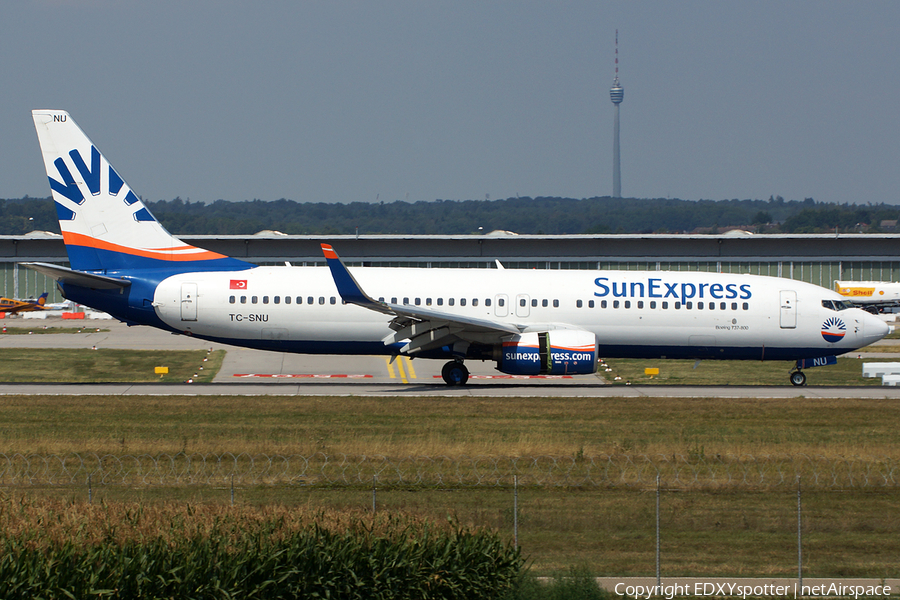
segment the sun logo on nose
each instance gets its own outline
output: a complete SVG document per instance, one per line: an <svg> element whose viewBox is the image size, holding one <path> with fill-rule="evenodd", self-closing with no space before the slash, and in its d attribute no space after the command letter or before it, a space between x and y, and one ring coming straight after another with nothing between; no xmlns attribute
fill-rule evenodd
<svg viewBox="0 0 900 600"><path fill-rule="evenodd" d="M843 321L839 318L835 317L831 317L823 323L821 333L825 341L832 343L838 342L842 340L846 332L846 327Z"/></svg>

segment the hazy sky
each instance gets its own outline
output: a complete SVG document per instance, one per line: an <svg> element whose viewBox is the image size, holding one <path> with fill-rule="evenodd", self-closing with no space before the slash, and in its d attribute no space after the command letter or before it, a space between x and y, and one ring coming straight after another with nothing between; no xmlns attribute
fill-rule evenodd
<svg viewBox="0 0 900 600"><path fill-rule="evenodd" d="M4 0L0 12L0 197L47 196L49 191L30 114L32 108L66 109L140 196L152 200L180 197L199 201L285 198L329 202L497 198L546 195L581 198L612 193L613 66L615 30L619 30L620 79L626 93L621 109L622 186L623 196L713 199L784 197L839 202L900 202L900 1L691 2L361 1L272 1Z"/></svg>

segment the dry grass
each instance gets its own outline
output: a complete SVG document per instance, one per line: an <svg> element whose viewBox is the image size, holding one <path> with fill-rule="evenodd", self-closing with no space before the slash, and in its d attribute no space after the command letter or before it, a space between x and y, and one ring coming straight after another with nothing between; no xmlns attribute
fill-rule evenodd
<svg viewBox="0 0 900 600"><path fill-rule="evenodd" d="M7 397L0 397L0 449L4 452L109 452L113 453L212 452L306 454L318 452L399 456L418 455L587 455L610 452L685 454L799 454L899 459L896 433L900 425L900 404L890 400L848 398L835 400L683 399L557 399L553 398L475 399L256 397ZM663 575L790 575L796 572L796 495L790 491L663 492ZM654 490L564 490L531 488L519 490L520 544L538 572L548 573L586 564L597 575L651 575L654 571ZM900 552L900 498L896 489L804 492L804 552L807 576L898 576L896 557ZM206 523L221 511L239 510L306 515L357 514L371 509L372 492L358 489L311 489L293 486L237 488L238 509L227 508L231 489L224 487L133 488L97 486L93 489L95 506L105 501L107 511L145 510L143 523L172 521L171 506L190 506ZM457 490L378 490L378 512L442 521L454 514L462 524L492 527L512 537L512 490L476 488ZM16 499L2 506L15 506L21 496L55 498L57 516L68 502L84 508L85 487L7 488ZM77 511L50 528L64 533L79 525Z"/></svg>
<svg viewBox="0 0 900 600"><path fill-rule="evenodd" d="M895 433L900 427L900 404L886 399L774 399L548 398L472 399L264 397L41 397L7 396L0 398L0 453L37 453L96 452L118 454L190 452L194 453L311 454L318 452L394 456L475 456L591 455L607 453L796 455L800 454L900 459Z"/></svg>
<svg viewBox="0 0 900 600"><path fill-rule="evenodd" d="M225 355L224 351L183 350L177 351L104 349L55 349L5 348L0 350L0 382L52 382L79 383L184 381L191 378L198 382L210 382L220 368ZM162 377L154 372L156 367L168 367L169 373Z"/></svg>
<svg viewBox="0 0 900 600"><path fill-rule="evenodd" d="M744 361L629 359L608 359L607 363L611 371L602 370L599 374L614 384L667 385L713 385L790 386L789 375L796 362L778 361ZM881 386L881 378L862 378L862 362L896 361L890 358L866 358L865 354L856 353L846 358L839 358L837 364L825 367L805 369L808 386ZM645 374L645 368L659 368L659 374L651 377ZM871 347L872 351L889 352L894 350Z"/></svg>

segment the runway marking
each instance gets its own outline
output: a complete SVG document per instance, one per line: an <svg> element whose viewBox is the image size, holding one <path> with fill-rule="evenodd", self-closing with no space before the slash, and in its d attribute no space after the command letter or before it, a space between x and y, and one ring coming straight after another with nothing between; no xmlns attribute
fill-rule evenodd
<svg viewBox="0 0 900 600"><path fill-rule="evenodd" d="M390 379L396 379L396 376L394 368L390 358L385 358L386 365L389 375Z"/></svg>
<svg viewBox="0 0 900 600"><path fill-rule="evenodd" d="M556 376L548 375L470 375L469 379L572 379L574 376L566 375L554 375ZM433 375L433 378L442 378L442 375Z"/></svg>
<svg viewBox="0 0 900 600"><path fill-rule="evenodd" d="M370 374L233 374L233 377L246 378L349 378L353 379L362 378L373 378L374 376Z"/></svg>
<svg viewBox="0 0 900 600"><path fill-rule="evenodd" d="M408 384L410 379L416 379L416 375L410 358L408 357L402 356L392 362L390 357L385 357L385 360L389 376L392 380L398 378L398 376L395 372L394 367L394 363L396 363L399 377L404 384ZM404 360L407 367L404 370ZM407 377L407 370L409 373L409 377Z"/></svg>
<svg viewBox="0 0 900 600"><path fill-rule="evenodd" d="M417 377L414 368L413 369L412 359L408 357L403 357L406 359L407 369L409 373L410 377L410 379L416 379Z"/></svg>
<svg viewBox="0 0 900 600"><path fill-rule="evenodd" d="M399 374L401 380L404 384L408 384L409 382L406 375L403 365L403 357L400 357L400 359L396 361Z"/></svg>

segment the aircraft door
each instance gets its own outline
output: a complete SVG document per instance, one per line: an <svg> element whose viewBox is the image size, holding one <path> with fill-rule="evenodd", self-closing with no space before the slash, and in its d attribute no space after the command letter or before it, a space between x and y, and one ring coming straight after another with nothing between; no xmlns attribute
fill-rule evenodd
<svg viewBox="0 0 900 600"><path fill-rule="evenodd" d="M796 308L797 295L795 291L783 290L780 293L780 324L781 328L796 328L797 317Z"/></svg>
<svg viewBox="0 0 900 600"><path fill-rule="evenodd" d="M181 290L181 321L197 321L197 283L182 283Z"/></svg>
<svg viewBox="0 0 900 600"><path fill-rule="evenodd" d="M516 298L516 304L515 311L517 317L528 317L530 313L530 305L529 307L530 297L525 294L519 294Z"/></svg>
<svg viewBox="0 0 900 600"><path fill-rule="evenodd" d="M508 296L504 294L499 294L494 297L495 311L495 315L498 317L506 317L509 313Z"/></svg>

